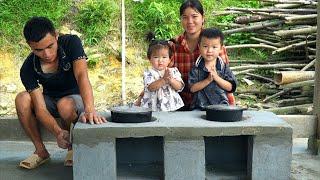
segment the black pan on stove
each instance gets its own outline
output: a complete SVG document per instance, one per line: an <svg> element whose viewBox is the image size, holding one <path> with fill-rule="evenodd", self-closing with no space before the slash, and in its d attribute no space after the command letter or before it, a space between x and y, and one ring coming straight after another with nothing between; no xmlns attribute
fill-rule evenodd
<svg viewBox="0 0 320 180"><path fill-rule="evenodd" d="M210 105L205 108L206 112L206 119L211 121L230 122L240 121L242 120L243 110L247 109L237 106L219 105Z"/></svg>
<svg viewBox="0 0 320 180"><path fill-rule="evenodd" d="M111 120L112 122L121 123L135 123L150 122L152 119L152 113L151 109L141 107L137 106L128 106L124 105L126 106L119 106L111 108Z"/></svg>

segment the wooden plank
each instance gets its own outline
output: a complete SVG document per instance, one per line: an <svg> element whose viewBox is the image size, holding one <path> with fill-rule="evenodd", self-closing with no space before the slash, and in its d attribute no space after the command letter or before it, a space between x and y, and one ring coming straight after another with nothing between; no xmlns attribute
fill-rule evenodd
<svg viewBox="0 0 320 180"><path fill-rule="evenodd" d="M293 138L305 138L314 137L316 134L316 128L317 122L316 124L317 119L316 116L312 115L277 115L284 120L293 127Z"/></svg>

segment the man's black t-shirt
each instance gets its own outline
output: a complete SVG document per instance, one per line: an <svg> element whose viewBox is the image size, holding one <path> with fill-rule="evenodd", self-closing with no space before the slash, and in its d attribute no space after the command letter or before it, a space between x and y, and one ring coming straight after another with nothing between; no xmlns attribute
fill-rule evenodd
<svg viewBox="0 0 320 180"><path fill-rule="evenodd" d="M73 35L63 35L58 37L58 58L59 62L58 71L54 73L43 73L40 63L39 57L32 53L27 57L22 66L20 70L20 77L23 84L28 92L30 92L40 87L39 84L41 84L43 88L43 94L56 98L60 98L72 94L79 94L79 87L75 78L73 70L73 61L83 59L87 59L82 46L81 41L77 36Z"/></svg>

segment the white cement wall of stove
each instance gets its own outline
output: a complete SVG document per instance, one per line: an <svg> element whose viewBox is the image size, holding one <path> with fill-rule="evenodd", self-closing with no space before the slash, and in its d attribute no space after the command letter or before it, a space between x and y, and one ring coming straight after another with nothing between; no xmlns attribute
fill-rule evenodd
<svg viewBox="0 0 320 180"><path fill-rule="evenodd" d="M289 179L290 175L291 150L292 146L292 128L284 121L272 113L268 112L244 111L244 120L239 122L227 122L229 123L205 121L203 118L206 112L195 111L191 112L166 112L152 113L156 120L152 122L145 123L123 124L110 122L102 125L90 125L78 123L74 130L74 156L75 160L74 175L74 179L105 179L107 174L94 172L95 178L91 178L78 172L84 169L95 169L108 166L111 170L105 170L109 173L108 177L117 177L114 171L117 167L117 163L108 154L110 149L116 148L116 142L109 139L136 137L134 138L159 136L164 138L164 175L165 179L184 179L192 174L191 179L203 179L205 176L205 164L203 163L205 159L205 148L198 149L199 152L190 154L190 150L194 149L195 144L199 147L205 147L203 137L230 136L238 136L247 135L251 137L249 149L252 155L248 161L251 165L248 169L248 177L263 179L268 179L276 176L277 179ZM95 164L77 159L83 156L97 152L97 146L103 153L96 154L91 161ZM191 143L184 143L184 148L181 148L181 143L171 143L172 141L177 142L183 139L184 142L193 142ZM173 168L170 166L177 166L181 169L172 173ZM110 113L105 113L105 116L110 118ZM177 159L172 158L168 161L168 157L176 157ZM177 154L177 156L172 156L172 154ZM195 164L194 159L198 159ZM193 140L199 138L196 142ZM104 156L109 156L109 158L105 158ZM85 149L81 147L88 147ZM212 178L207 176L208 179Z"/></svg>

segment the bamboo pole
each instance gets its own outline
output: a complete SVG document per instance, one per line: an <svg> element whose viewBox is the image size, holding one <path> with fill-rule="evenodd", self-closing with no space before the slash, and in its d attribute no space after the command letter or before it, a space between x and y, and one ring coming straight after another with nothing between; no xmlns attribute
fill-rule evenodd
<svg viewBox="0 0 320 180"><path fill-rule="evenodd" d="M269 22L264 22L250 26L234 29L224 31L222 32L226 35L240 32L248 32L252 31L267 28L265 27L276 26L284 23L284 21L281 21L277 20L279 21Z"/></svg>
<svg viewBox="0 0 320 180"><path fill-rule="evenodd" d="M314 65L316 61L316 59L312 60L311 62L301 69L301 71L304 71L308 69Z"/></svg>
<svg viewBox="0 0 320 180"><path fill-rule="evenodd" d="M308 52L310 52L316 54L316 49L309 47L307 47Z"/></svg>
<svg viewBox="0 0 320 180"><path fill-rule="evenodd" d="M297 97L299 98L283 99L278 101L277 103L278 103L280 107L291 105L299 105L308 103L312 103L313 99L312 97Z"/></svg>
<svg viewBox="0 0 320 180"><path fill-rule="evenodd" d="M310 5L317 5L318 3L314 1L308 0L289 0L291 1L285 0L262 0L260 1L269 2L280 3L287 4L285 3L295 4Z"/></svg>
<svg viewBox="0 0 320 180"><path fill-rule="evenodd" d="M290 21L302 20L315 19L317 18L317 14L310 14L306 15L302 15L287 17L285 17L285 20Z"/></svg>
<svg viewBox="0 0 320 180"><path fill-rule="evenodd" d="M284 9L297 8L303 6L300 4L275 4L274 7L282 9Z"/></svg>
<svg viewBox="0 0 320 180"><path fill-rule="evenodd" d="M299 105L283 107L278 107L270 109L266 109L266 111L268 111L272 112L276 114L282 114L280 115L289 114L301 114L308 115L312 113L314 109L312 104L302 104L304 105Z"/></svg>
<svg viewBox="0 0 320 180"><path fill-rule="evenodd" d="M239 71L235 71L233 72L235 76L236 75L245 74L245 73L254 71L254 69L245 69L247 70Z"/></svg>
<svg viewBox="0 0 320 180"><path fill-rule="evenodd" d="M265 12L272 13L277 12L294 13L303 13L308 14L312 13L316 13L318 12L314 9L287 9L271 8L262 8L258 9L252 8L227 8L227 10L236 11L241 11L249 13L258 12Z"/></svg>
<svg viewBox="0 0 320 180"><path fill-rule="evenodd" d="M311 34L316 32L317 31L317 27L315 26L307 28L293 29L295 30L285 30L275 31L274 34L276 34L278 36L284 37L296 35L307 34Z"/></svg>
<svg viewBox="0 0 320 180"><path fill-rule="evenodd" d="M244 73L247 75L255 78L260 79L264 81L270 82L274 83L274 80L271 79L260 75L249 73Z"/></svg>
<svg viewBox="0 0 320 180"><path fill-rule="evenodd" d="M234 93L237 94L253 94L262 95L260 94L264 95L268 95L272 94L270 95L277 93L278 91L274 89L265 88L261 89L263 88L255 90L238 90Z"/></svg>
<svg viewBox="0 0 320 180"><path fill-rule="evenodd" d="M122 88L121 92L122 98L122 103L125 104L127 103L126 92L125 79L126 81L126 70L125 66L126 58L125 38L126 40L125 23L125 9L124 0L122 0L121 3L121 18L122 22L121 23L122 43L122 50L121 54L122 64Z"/></svg>
<svg viewBox="0 0 320 180"><path fill-rule="evenodd" d="M293 44L280 48L279 48L272 52L272 54L274 54L288 50L298 47L305 45L312 44L316 43L316 41L305 41L301 42Z"/></svg>
<svg viewBox="0 0 320 180"><path fill-rule="evenodd" d="M263 21L272 19L272 17L270 17L259 15L251 15L249 16L240 16L235 19L235 23L242 24L246 24L250 23L255 22Z"/></svg>
<svg viewBox="0 0 320 180"><path fill-rule="evenodd" d="M315 72L313 71L277 71L279 72L275 72L274 77L275 83L278 85L288 84L290 83L302 81L310 80L314 79Z"/></svg>
<svg viewBox="0 0 320 180"><path fill-rule="evenodd" d="M265 48L275 50L279 49L278 48L270 45L262 44L241 44L239 45L235 45L227 46L225 47L229 50L231 49L246 48Z"/></svg>
<svg viewBox="0 0 320 180"><path fill-rule="evenodd" d="M278 47L278 48L283 46L285 44L279 43L274 43L270 41L265 40L260 38L252 37L249 38L256 41L257 41L261 43L262 43L276 47Z"/></svg>
<svg viewBox="0 0 320 180"><path fill-rule="evenodd" d="M282 89L288 89L302 87L309 86L313 86L315 82L314 80L306 80L308 81L304 81L292 83L283 85L282 86L281 84L279 88Z"/></svg>
<svg viewBox="0 0 320 180"><path fill-rule="evenodd" d="M265 98L262 102L265 102L263 103L270 101L270 100L280 96L290 91L291 90L293 89L284 89L270 96Z"/></svg>
<svg viewBox="0 0 320 180"><path fill-rule="evenodd" d="M231 67L229 68L233 71L239 71L249 69L269 69L290 68L300 68L305 66L307 64L271 64L269 65L251 65L243 66Z"/></svg>

